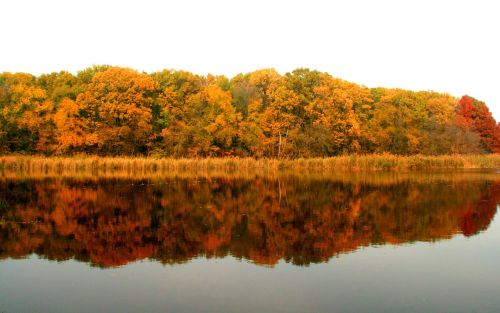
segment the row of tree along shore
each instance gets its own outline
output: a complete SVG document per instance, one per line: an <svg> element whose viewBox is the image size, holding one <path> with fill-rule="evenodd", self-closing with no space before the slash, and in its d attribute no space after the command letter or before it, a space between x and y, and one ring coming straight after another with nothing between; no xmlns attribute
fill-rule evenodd
<svg viewBox="0 0 500 313"><path fill-rule="evenodd" d="M485 104L469 96L458 98L443 93L382 88L369 88L333 77L326 73L304 69L298 69L282 75L272 69L263 69L229 78L222 76L200 76L184 71L167 70L151 73L144 73L126 68L106 66L93 66L77 73L61 72L35 76L23 73L0 73L0 154L16 153L46 155L64 155L87 154L105 156L149 156L179 158L221 157L292 158L328 157L349 154L389 153L399 155L479 154L500 152L500 128Z"/></svg>
<svg viewBox="0 0 500 313"><path fill-rule="evenodd" d="M182 177L216 177L221 176L247 178L278 174L323 175L330 176L347 172L386 171L399 171L408 172L432 170L494 169L484 173L492 175L498 180L499 174L495 172L500 166L500 154L429 156L418 155L406 156L399 156L387 154L379 155L352 155L323 158L277 159L235 158L231 157L221 158L193 158L179 159L136 157L108 157L88 156L68 157L16 156L6 156L0 157L0 176L6 178L27 177L74 177L91 178L95 177L108 178L145 179L177 176Z"/></svg>

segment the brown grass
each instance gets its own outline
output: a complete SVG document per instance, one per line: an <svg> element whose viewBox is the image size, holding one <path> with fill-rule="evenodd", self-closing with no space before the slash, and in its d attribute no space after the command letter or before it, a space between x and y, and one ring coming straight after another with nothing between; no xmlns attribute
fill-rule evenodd
<svg viewBox="0 0 500 313"><path fill-rule="evenodd" d="M72 157L9 156L0 157L0 174L4 177L102 177L128 178L135 177L151 178L155 177L228 175L245 176L286 174L303 175L329 175L342 172L372 172L376 171L411 172L445 170L484 169L500 169L500 154L483 155L407 156L398 156L387 154L380 155L355 155L326 158L321 158L286 160L268 159L240 158L173 159L162 159L139 157L98 157L94 156Z"/></svg>

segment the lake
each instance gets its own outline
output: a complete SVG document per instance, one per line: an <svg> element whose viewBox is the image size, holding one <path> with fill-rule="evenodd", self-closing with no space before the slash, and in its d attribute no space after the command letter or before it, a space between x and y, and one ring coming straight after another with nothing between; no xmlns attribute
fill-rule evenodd
<svg viewBox="0 0 500 313"><path fill-rule="evenodd" d="M0 313L58 312L428 312L500 312L500 220L496 214L500 201L500 174L493 172L443 172L439 173L358 173L329 175L212 176L139 179L58 177L36 178L0 178Z"/></svg>

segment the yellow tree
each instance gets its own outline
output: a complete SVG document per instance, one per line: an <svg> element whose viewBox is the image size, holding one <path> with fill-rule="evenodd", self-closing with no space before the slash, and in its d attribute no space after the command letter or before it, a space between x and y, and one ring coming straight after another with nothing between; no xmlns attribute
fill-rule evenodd
<svg viewBox="0 0 500 313"><path fill-rule="evenodd" d="M93 134L84 144L88 152L94 152L114 154L126 153L124 154L144 153L147 148L147 144L152 134L152 126L150 122L152 118L151 107L153 103L153 95L159 86L150 76L125 68L111 67L104 71L95 74L90 83L86 85L84 91L75 99L79 109L79 116L84 119L84 128L87 133Z"/></svg>
<svg viewBox="0 0 500 313"><path fill-rule="evenodd" d="M358 139L360 131L360 127L353 109L352 84L345 83L326 74L321 74L321 84L314 88L314 98L305 108L311 122L309 134L311 148L315 148L315 153L323 156L334 155L346 152L354 152L360 150Z"/></svg>
<svg viewBox="0 0 500 313"><path fill-rule="evenodd" d="M47 94L47 98L51 100L56 106L65 98L69 98L75 100L77 95L81 90L81 81L79 81L78 77L70 73L65 71L55 72L48 74L44 74L38 77L36 81L37 86L45 90Z"/></svg>
<svg viewBox="0 0 500 313"><path fill-rule="evenodd" d="M289 156L294 152L294 142L288 139L293 138L301 126L302 121L295 113L300 103L299 97L291 90L286 87L283 80L281 80L271 85L267 92L269 102L269 106L262 111L260 118L260 126L265 136L264 141L270 154L278 158Z"/></svg>
<svg viewBox="0 0 500 313"><path fill-rule="evenodd" d="M297 94L292 90L286 86L286 82L281 75L273 69L263 69L249 74L249 82L256 88L257 92L255 96L251 97L248 106L248 114L247 119L244 125L245 132L245 136L244 140L256 156L281 157L290 156L294 149L294 145L293 141L289 140L300 129L302 121L296 113L300 105L300 100Z"/></svg>
<svg viewBox="0 0 500 313"><path fill-rule="evenodd" d="M86 146L98 145L99 139L97 132L90 132L85 119L80 114L80 110L76 102L65 97L60 104L54 116L54 121L56 128L55 137L57 142L56 153L61 154L71 152L84 152Z"/></svg>
<svg viewBox="0 0 500 313"><path fill-rule="evenodd" d="M189 120L187 120L188 110L187 99L193 95L199 93L202 86L202 78L189 72L185 71L163 70L164 71L152 73L150 76L160 85L160 90L152 107L153 119L152 123L155 136L155 140L153 153L162 155L177 156L186 156L190 139Z"/></svg>
<svg viewBox="0 0 500 313"><path fill-rule="evenodd" d="M52 148L52 140L53 124L50 119L54 109L53 104L47 97L45 90L35 85L35 77L29 74L19 73L4 73L0 75L1 94L0 101L0 124L2 133L3 145L3 149L15 151L35 152L37 151L49 153Z"/></svg>
<svg viewBox="0 0 500 313"><path fill-rule="evenodd" d="M443 140L444 137L457 138L455 134L464 133L460 130L452 129L455 119L453 110L456 99L448 95L424 91L416 92L398 89L385 89L379 88L373 90L375 102L372 112L372 117L364 125L367 130L367 137L375 152L389 152L399 154L410 154L423 153L427 154L450 153L449 149L454 145L450 140Z"/></svg>
<svg viewBox="0 0 500 313"><path fill-rule="evenodd" d="M230 93L221 89L218 85L208 85L202 89L201 95L201 99L206 105L204 116L207 124L205 128L212 140L211 145L211 149L213 149L220 154L221 151L224 155L231 154L231 150L235 142L239 140L239 124L242 118L241 114L236 112L236 110L232 104L232 98Z"/></svg>
<svg viewBox="0 0 500 313"><path fill-rule="evenodd" d="M231 94L215 84L208 82L208 84L202 87L198 93L192 94L186 98L181 117L177 114L176 121L164 128L162 132L164 138L167 151L176 156L196 156L229 155L234 152L234 145L239 139L239 124L241 120L241 114L237 112L232 104ZM170 107L170 112L174 112L178 108L174 107Z"/></svg>

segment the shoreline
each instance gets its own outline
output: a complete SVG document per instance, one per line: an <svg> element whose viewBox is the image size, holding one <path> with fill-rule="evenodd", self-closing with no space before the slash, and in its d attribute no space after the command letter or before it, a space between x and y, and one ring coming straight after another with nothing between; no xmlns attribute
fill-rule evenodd
<svg viewBox="0 0 500 313"><path fill-rule="evenodd" d="M245 173L258 175L263 174L293 173L298 174L328 174L342 172L414 172L459 170L488 169L492 170L500 168L500 154L470 155L452 155L430 156L417 155L409 156L400 156L387 154L377 155L352 155L322 158L298 159L279 159L230 158L177 159L169 158L135 157L110 157L88 156L59 157L25 156L18 155L0 156L0 175L7 176L15 175L20 176L96 176L117 174L146 176L169 176L177 174L208 174L213 173L226 174Z"/></svg>

